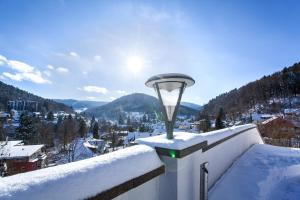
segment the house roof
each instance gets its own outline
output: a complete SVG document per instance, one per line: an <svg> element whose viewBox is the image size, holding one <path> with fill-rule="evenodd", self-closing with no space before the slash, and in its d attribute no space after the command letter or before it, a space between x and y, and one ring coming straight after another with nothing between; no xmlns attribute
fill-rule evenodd
<svg viewBox="0 0 300 200"><path fill-rule="evenodd" d="M0 142L1 146L0 147L0 158L3 159L10 159L15 158L28 157L32 155L42 148L45 145L21 145L22 141L9 141L6 143L5 141L1 141L3 142Z"/></svg>

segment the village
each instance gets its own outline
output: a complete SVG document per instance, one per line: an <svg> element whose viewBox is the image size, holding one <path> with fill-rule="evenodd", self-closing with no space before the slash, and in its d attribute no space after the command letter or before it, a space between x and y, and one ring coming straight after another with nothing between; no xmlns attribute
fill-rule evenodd
<svg viewBox="0 0 300 200"><path fill-rule="evenodd" d="M18 101L19 102L9 101L11 108L10 112L1 111L0 114L2 140L0 143L0 168L1 176L7 176L53 166L81 160L111 152L134 145L136 139L149 137L163 134L165 131L165 122L150 118L147 114L138 112L128 113L126 119L110 120L99 119L86 117L79 113L67 113L63 111L55 112L50 112L43 114L34 109L36 106L34 102ZM295 147L300 148L300 109L284 109L283 113L275 114L255 113L233 120L223 117L221 123L221 128L231 127L248 123L253 123L257 124L263 138L266 143L280 146ZM173 130L179 132L201 133L213 130L218 129L216 120L212 118L208 121L191 118L184 116L178 116ZM31 136L23 137L19 137L18 134L24 128L26 133L32 131Z"/></svg>

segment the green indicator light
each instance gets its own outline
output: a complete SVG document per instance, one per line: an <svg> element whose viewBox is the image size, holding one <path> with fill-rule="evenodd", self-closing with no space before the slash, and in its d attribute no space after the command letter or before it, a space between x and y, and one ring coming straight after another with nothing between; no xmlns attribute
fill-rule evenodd
<svg viewBox="0 0 300 200"><path fill-rule="evenodd" d="M176 158L176 152L174 151L170 151L169 153L171 157L172 158Z"/></svg>

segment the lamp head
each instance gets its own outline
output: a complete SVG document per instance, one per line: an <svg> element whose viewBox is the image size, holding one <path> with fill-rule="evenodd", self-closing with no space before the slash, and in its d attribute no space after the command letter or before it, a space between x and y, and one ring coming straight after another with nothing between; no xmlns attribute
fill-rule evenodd
<svg viewBox="0 0 300 200"><path fill-rule="evenodd" d="M172 135L173 133L173 125L175 121L178 108L180 104L182 94L185 88L191 86L195 83L194 79L189 76L182 74L174 73L170 73L168 74L161 74L154 76L147 80L148 81L144 84L149 87L153 87L158 95L158 97L160 101L163 106L163 112L165 116L166 123L166 127L170 125L169 129L172 129ZM168 131L166 132L170 132L170 130Z"/></svg>

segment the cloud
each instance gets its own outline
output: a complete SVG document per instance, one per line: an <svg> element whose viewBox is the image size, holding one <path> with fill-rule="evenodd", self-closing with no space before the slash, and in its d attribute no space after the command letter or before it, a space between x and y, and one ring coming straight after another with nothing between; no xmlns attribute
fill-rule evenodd
<svg viewBox="0 0 300 200"><path fill-rule="evenodd" d="M7 62L7 58L1 55L0 56L0 66L2 66L6 64Z"/></svg>
<svg viewBox="0 0 300 200"><path fill-rule="evenodd" d="M19 74L12 74L8 72L3 72L3 76L8 78L12 80L19 81L23 80L22 79L21 75Z"/></svg>
<svg viewBox="0 0 300 200"><path fill-rule="evenodd" d="M62 74L68 73L69 71L69 69L61 67L57 67L59 68L56 68L56 71Z"/></svg>
<svg viewBox="0 0 300 200"><path fill-rule="evenodd" d="M36 72L30 72L18 73L14 74L7 72L3 72L3 76L4 76L12 80L17 81L21 81L25 80L33 82L39 84L51 83L52 82L48 80L43 78L41 73L38 71Z"/></svg>
<svg viewBox="0 0 300 200"><path fill-rule="evenodd" d="M60 67L55 68L53 65L47 65L47 67L49 70L46 70L43 71L45 75L50 76L51 76L51 72L49 71L50 70L52 71L54 70L59 73L61 74L65 74L69 72L69 69L68 68Z"/></svg>
<svg viewBox="0 0 300 200"><path fill-rule="evenodd" d="M44 70L43 72L46 76L50 77L51 76L51 72L48 70Z"/></svg>
<svg viewBox="0 0 300 200"><path fill-rule="evenodd" d="M51 70L53 70L55 68L51 65L47 65L47 68Z"/></svg>
<svg viewBox="0 0 300 200"><path fill-rule="evenodd" d="M0 56L0 65L4 65L8 67L14 71L15 72L3 72L1 76L2 76L2 80L4 78L8 78L15 81L21 81L25 80L40 84L51 83L51 81L43 77L41 72L28 64L20 61L14 60L10 60L5 57L1 55Z"/></svg>
<svg viewBox="0 0 300 200"><path fill-rule="evenodd" d="M127 94L126 93L126 91L121 90L117 90L117 93L121 95Z"/></svg>
<svg viewBox="0 0 300 200"><path fill-rule="evenodd" d="M105 94L109 91L107 89L103 87L93 86L89 85L91 86L85 86L84 85L83 90L87 92L91 92L103 94Z"/></svg>
<svg viewBox="0 0 300 200"><path fill-rule="evenodd" d="M79 57L79 55L75 52L70 52L69 55L73 57Z"/></svg>
<svg viewBox="0 0 300 200"><path fill-rule="evenodd" d="M112 101L116 100L116 97L110 97L111 102Z"/></svg>
<svg viewBox="0 0 300 200"><path fill-rule="evenodd" d="M94 58L95 61L98 62L102 61L102 57L99 55L95 55Z"/></svg>
<svg viewBox="0 0 300 200"><path fill-rule="evenodd" d="M18 61L14 60L9 60L8 63L9 66L13 69L19 72L24 72L28 73L29 72L33 72L34 69L35 68L23 62Z"/></svg>

